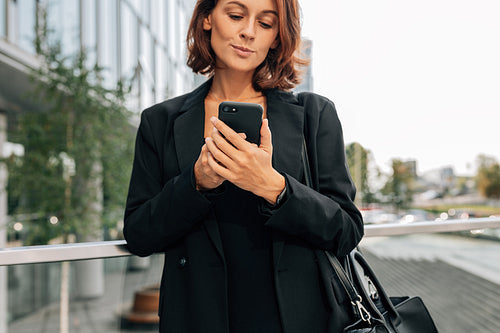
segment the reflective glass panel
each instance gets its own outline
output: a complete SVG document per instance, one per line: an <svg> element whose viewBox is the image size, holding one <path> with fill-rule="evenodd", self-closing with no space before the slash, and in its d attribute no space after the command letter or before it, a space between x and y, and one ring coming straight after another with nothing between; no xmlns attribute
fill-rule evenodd
<svg viewBox="0 0 500 333"><path fill-rule="evenodd" d="M117 52L116 47L117 43L116 34L117 30L116 29L116 2L112 1L101 1L97 3L99 12L99 18L98 16L100 30L98 33L98 63L105 69L104 74L104 81L109 87L113 87L117 81L117 60L116 56Z"/></svg>
<svg viewBox="0 0 500 333"><path fill-rule="evenodd" d="M0 0L0 36L5 37L6 33L6 25L7 21L6 12L6 0Z"/></svg>
<svg viewBox="0 0 500 333"><path fill-rule="evenodd" d="M122 71L121 75L125 77L132 77L134 71L137 64L137 18L135 17L133 12L128 5L123 4L121 11L121 43L122 51L121 49L122 63Z"/></svg>
<svg viewBox="0 0 500 333"><path fill-rule="evenodd" d="M35 50L34 45L35 34L36 0L17 0L17 6L18 20L16 26L17 32L18 34L16 43L22 48L27 51L34 53Z"/></svg>
<svg viewBox="0 0 500 333"><path fill-rule="evenodd" d="M168 27L167 26L168 32L168 41L167 46L168 44L169 55L173 58L175 58L177 53L177 49L179 46L177 42L178 25L177 26L178 19L177 21L178 14L176 11L177 6L173 0L168 3L168 17L167 21Z"/></svg>
<svg viewBox="0 0 500 333"><path fill-rule="evenodd" d="M89 67L96 63L96 49L97 45L96 36L96 0L82 0L82 44L85 48L87 53Z"/></svg>
<svg viewBox="0 0 500 333"><path fill-rule="evenodd" d="M148 301L159 299L158 291L161 275L163 255L155 255L147 258L126 257L69 262L10 266L8 270L8 332L24 333L43 332L59 332L62 325L68 325L68 332L105 332L109 333L122 332L158 332L158 321L157 310L149 308L145 313L138 313L142 309L146 309Z"/></svg>
<svg viewBox="0 0 500 333"><path fill-rule="evenodd" d="M47 17L49 29L53 30L53 34L49 35L52 39L52 41L61 43L63 54L68 55L73 55L77 53L80 47L79 4L79 0L52 0L48 2L47 13Z"/></svg>

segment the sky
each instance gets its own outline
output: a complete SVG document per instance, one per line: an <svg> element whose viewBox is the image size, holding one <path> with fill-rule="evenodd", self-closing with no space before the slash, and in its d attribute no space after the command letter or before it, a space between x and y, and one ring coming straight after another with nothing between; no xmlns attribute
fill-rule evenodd
<svg viewBox="0 0 500 333"><path fill-rule="evenodd" d="M312 64L314 91L329 98L335 103L342 124L346 143L358 142L372 153L376 163L383 171L388 171L391 159L417 160L417 171L420 173L451 165L458 175L473 175L476 171L476 158L481 153L500 159L500 0L490 0L299 0L302 10L303 36L313 41Z"/></svg>

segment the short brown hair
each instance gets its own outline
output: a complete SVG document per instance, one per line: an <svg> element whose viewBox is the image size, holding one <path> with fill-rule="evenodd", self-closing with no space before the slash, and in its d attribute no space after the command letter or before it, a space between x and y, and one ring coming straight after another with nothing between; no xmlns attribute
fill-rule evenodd
<svg viewBox="0 0 500 333"><path fill-rule="evenodd" d="M299 5L297 0L274 0L277 6L279 19L278 36L279 42L277 47L269 50L267 57L256 69L253 78L253 86L258 91L273 88L287 90L291 89L300 82L301 71L297 67L306 65L310 62L300 56L300 49L301 43L300 34L301 30ZM203 22L216 6L218 0L198 0L195 7L188 31L187 38L188 57L187 64L196 73L213 75L215 68L215 55L210 42L211 32L203 30Z"/></svg>

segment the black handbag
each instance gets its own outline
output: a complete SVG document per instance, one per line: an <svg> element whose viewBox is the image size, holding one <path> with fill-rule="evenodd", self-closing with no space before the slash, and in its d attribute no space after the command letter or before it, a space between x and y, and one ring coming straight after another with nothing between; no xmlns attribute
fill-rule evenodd
<svg viewBox="0 0 500 333"><path fill-rule="evenodd" d="M344 328L343 333L390 333L386 325L384 317L373 307L373 303L365 302L362 296L359 295L347 274L340 263L338 259L327 251L323 251L332 267L348 297L352 306L352 310L355 320L353 323Z"/></svg>
<svg viewBox="0 0 500 333"><path fill-rule="evenodd" d="M323 251L327 258L333 270L350 300L355 322L344 328L343 333L438 333L437 329L430 314L421 298L417 296L413 297L406 296L402 297L388 297L380 282L366 260L361 253L355 249L346 258L345 269L337 258L327 251ZM304 137L302 147L302 159L306 185L312 188L312 179L307 152L306 142Z"/></svg>
<svg viewBox="0 0 500 333"><path fill-rule="evenodd" d="M349 255L349 262L353 277L354 283L360 291L363 297L371 302L383 316L390 330L399 333L437 333L438 331L428 310L420 297L416 296L389 297L362 253L357 250L353 250Z"/></svg>

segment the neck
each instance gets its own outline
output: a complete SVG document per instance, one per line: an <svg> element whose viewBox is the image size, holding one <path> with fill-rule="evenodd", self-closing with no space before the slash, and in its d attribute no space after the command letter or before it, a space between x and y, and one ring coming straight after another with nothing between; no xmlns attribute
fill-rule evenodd
<svg viewBox="0 0 500 333"><path fill-rule="evenodd" d="M213 78L212 85L210 89L211 93L218 99L235 101L249 99L253 98L261 94L253 88L252 81L252 75L244 74L237 75L227 73L224 71L217 71Z"/></svg>

